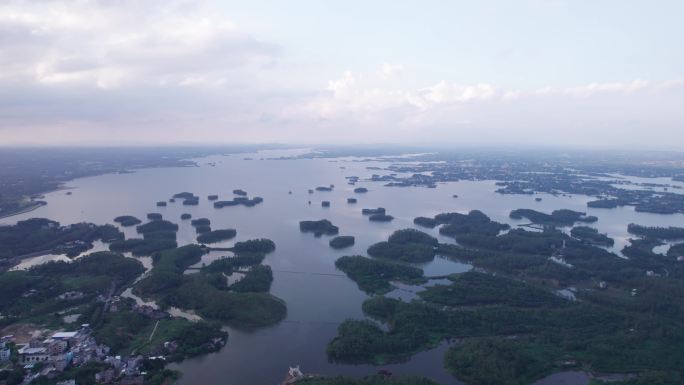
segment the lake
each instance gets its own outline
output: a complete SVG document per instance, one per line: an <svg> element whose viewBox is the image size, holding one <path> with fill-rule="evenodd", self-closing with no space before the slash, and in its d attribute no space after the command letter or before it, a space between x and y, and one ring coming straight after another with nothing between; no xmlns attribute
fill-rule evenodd
<svg viewBox="0 0 684 385"><path fill-rule="evenodd" d="M193 218L208 217L214 229L236 228L236 239L215 245L227 248L236 241L265 237L273 240L278 248L264 261L275 271L271 293L287 301L288 318L273 327L251 330L228 329L230 336L227 346L218 353L185 361L173 366L185 374L178 384L279 384L289 366L300 365L303 372L329 375L342 374L360 376L387 369L396 374L407 373L429 377L445 385L460 384L442 368L443 353L449 347L445 344L414 356L409 362L379 367L364 365L340 365L327 362L325 350L327 344L336 334L337 325L347 318L362 318L361 303L369 297L334 266L335 260L344 255L364 254L369 245L386 239L394 230L413 227L413 217L432 216L441 212L481 210L494 220L515 225L526 222L508 218L509 211L519 208L530 208L546 212L563 208L587 212L600 218L593 226L616 240L612 250L618 252L628 241L627 224L631 222L652 226L683 225L684 215L661 215L635 212L630 206L607 210L586 208L586 202L592 199L584 196L520 195L495 194L495 181L465 181L440 184L435 188L386 187L363 179L386 171L370 170L366 167L386 167L389 163L351 158L323 159L267 160L271 158L300 154L307 150L281 150L196 159L200 167L143 169L132 173L103 175L79 179L68 183L71 195L62 190L45 194L47 205L28 213L2 219L0 223L11 223L33 217L45 217L67 224L85 221L99 224L110 223L118 215L133 215L143 219L149 212L159 212L167 219L179 224L178 244L194 243L196 234L189 221L180 221L181 213L191 213ZM357 243L348 249L334 250L328 246L329 237L315 238L312 234L299 232L298 221L328 219L340 228L340 235L354 235ZM206 195L218 194L221 199L232 199L234 189L243 189L251 196L262 196L265 202L253 207L236 206L215 209ZM469 266L437 257L434 262L421 266L430 277L468 270ZM201 197L199 206L183 206L179 200L164 207L156 207L155 203L184 190ZM383 207L396 219L388 223L369 222L360 209ZM567 374L568 384L579 385L588 383L587 375ZM335 184L333 191L309 194L307 190ZM226 252L213 252L204 256L202 264L220 257ZM345 176L357 176L362 179L354 186L348 185ZM420 228L446 242L454 242L433 230ZM136 237L135 227L122 229L127 237ZM355 187L366 187L370 191L361 195L353 192ZM46 262L51 257L35 257L34 263ZM358 204L346 204L348 197L358 198ZM320 207L323 200L332 202L329 208Z"/></svg>

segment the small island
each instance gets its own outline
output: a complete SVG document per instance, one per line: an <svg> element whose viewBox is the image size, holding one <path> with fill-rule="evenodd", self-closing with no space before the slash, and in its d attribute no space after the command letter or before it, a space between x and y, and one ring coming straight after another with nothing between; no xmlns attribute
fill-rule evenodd
<svg viewBox="0 0 684 385"><path fill-rule="evenodd" d="M428 228L434 228L437 226L437 222L435 219L427 217L418 217L414 218L413 223L420 226Z"/></svg>
<svg viewBox="0 0 684 385"><path fill-rule="evenodd" d="M135 216L126 215L122 215L124 216L119 216L115 218L114 217L114 222L118 223L122 226L125 227L129 227L137 225L143 222Z"/></svg>
<svg viewBox="0 0 684 385"><path fill-rule="evenodd" d="M389 222L393 220L394 218L393 216L386 214L373 214L368 217L369 221L378 222Z"/></svg>
<svg viewBox="0 0 684 385"><path fill-rule="evenodd" d="M436 247L438 244L438 240L426 233L413 229L396 230L385 242L381 242L371 245L367 251L370 256L391 260L415 263L429 262L434 259Z"/></svg>
<svg viewBox="0 0 684 385"><path fill-rule="evenodd" d="M252 207L263 202L263 198L259 197L255 197L251 199L243 196L239 196L241 197L236 197L231 200L227 201L215 201L213 205L215 208L219 208L235 206L242 205L248 207Z"/></svg>
<svg viewBox="0 0 684 385"><path fill-rule="evenodd" d="M215 230L203 233L197 237L197 241L200 243L206 244L210 243L214 243L227 240L234 238L237 234L236 229L218 229L220 230Z"/></svg>
<svg viewBox="0 0 684 385"><path fill-rule="evenodd" d="M381 214L385 214L387 209L380 207L375 209L367 208L363 208L362 210L362 214L365 215Z"/></svg>
<svg viewBox="0 0 684 385"><path fill-rule="evenodd" d="M364 187L358 187L354 189L354 193L367 193L368 191L368 189Z"/></svg>
<svg viewBox="0 0 684 385"><path fill-rule="evenodd" d="M165 201L158 201L156 204L157 207L165 207L167 206L167 202Z"/></svg>
<svg viewBox="0 0 684 385"><path fill-rule="evenodd" d="M163 218L162 214L158 213L148 213L146 217L147 217L148 220L156 221L157 220L162 220Z"/></svg>
<svg viewBox="0 0 684 385"><path fill-rule="evenodd" d="M321 204L322 207L330 207L330 202L328 201L322 201Z"/></svg>
<svg viewBox="0 0 684 385"><path fill-rule="evenodd" d="M425 282L422 270L418 268L387 261L372 259L356 255L358 256L345 256L340 258L335 262L335 266L346 274L357 283L360 289L369 294L383 294L392 290L391 281L398 281L410 284L416 284Z"/></svg>
<svg viewBox="0 0 684 385"><path fill-rule="evenodd" d="M234 195L242 196L246 196L248 195L247 192L241 189L237 189L233 190L233 192Z"/></svg>
<svg viewBox="0 0 684 385"><path fill-rule="evenodd" d="M188 213L183 213L180 218L182 219L180 220L187 220L192 218L192 215Z"/></svg>
<svg viewBox="0 0 684 385"><path fill-rule="evenodd" d="M211 222L208 218L199 218L191 221L191 225L196 227L199 226L208 226L212 223Z"/></svg>
<svg viewBox="0 0 684 385"><path fill-rule="evenodd" d="M207 199L210 201L213 201L218 200L219 196L217 195L208 195Z"/></svg>
<svg viewBox="0 0 684 385"><path fill-rule="evenodd" d="M337 236L333 238L329 241L330 248L331 247L335 249L340 249L352 246L355 244L355 237L353 236Z"/></svg>
<svg viewBox="0 0 684 385"><path fill-rule="evenodd" d="M355 198L347 198L347 203L350 204L355 204L357 203L357 199Z"/></svg>
<svg viewBox="0 0 684 385"><path fill-rule="evenodd" d="M571 226L576 222L591 223L595 222L599 219L594 216L587 216L586 213L565 209L555 210L550 214L543 213L532 209L517 209L512 211L509 216L510 218L519 220L525 218L536 224L562 227L567 226Z"/></svg>
<svg viewBox="0 0 684 385"><path fill-rule="evenodd" d="M313 221L309 220L305 221L300 221L299 226L301 232L310 232L314 233L315 237L319 237L323 235L337 235L339 232L339 228L333 225L329 220L324 219L322 220Z"/></svg>

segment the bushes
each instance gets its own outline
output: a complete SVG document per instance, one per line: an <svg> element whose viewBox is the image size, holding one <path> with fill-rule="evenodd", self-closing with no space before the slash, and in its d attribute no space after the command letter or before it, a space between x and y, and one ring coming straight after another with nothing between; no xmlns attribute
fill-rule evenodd
<svg viewBox="0 0 684 385"><path fill-rule="evenodd" d="M413 267L385 261L369 259L362 256L345 256L340 258L335 262L335 266L344 272L353 280L358 284L359 288L368 293L382 293L391 290L390 281L395 280L411 283L423 282L423 270Z"/></svg>
<svg viewBox="0 0 684 385"><path fill-rule="evenodd" d="M355 237L353 236L337 236L329 241L330 248L331 247L337 249L345 248L354 245L355 241Z"/></svg>
<svg viewBox="0 0 684 385"><path fill-rule="evenodd" d="M216 230L201 234L197 237L197 241L201 243L213 243L222 241L234 238L237 233L235 229L222 229L220 230Z"/></svg>

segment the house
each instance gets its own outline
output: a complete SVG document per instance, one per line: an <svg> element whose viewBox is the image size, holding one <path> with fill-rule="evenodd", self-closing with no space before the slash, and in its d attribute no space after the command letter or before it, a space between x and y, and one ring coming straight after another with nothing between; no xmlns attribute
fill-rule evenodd
<svg viewBox="0 0 684 385"><path fill-rule="evenodd" d="M11 357L11 350L8 345L4 342L3 342L1 343L0 344L0 362L2 362L9 361Z"/></svg>
<svg viewBox="0 0 684 385"><path fill-rule="evenodd" d="M25 364L41 362L44 362L48 360L49 356L45 347L32 347L30 343L29 345L22 346L18 351L20 363Z"/></svg>

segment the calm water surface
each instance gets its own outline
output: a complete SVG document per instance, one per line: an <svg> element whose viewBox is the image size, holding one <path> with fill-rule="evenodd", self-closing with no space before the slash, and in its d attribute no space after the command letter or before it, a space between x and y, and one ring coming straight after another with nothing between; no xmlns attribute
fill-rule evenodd
<svg viewBox="0 0 684 385"><path fill-rule="evenodd" d="M584 211L600 218L595 227L616 239L615 252L628 243L627 223L634 222L645 225L675 226L684 224L684 215L660 215L636 212L628 207L608 210L586 208L587 197L541 195L542 201L537 203L534 196L496 195L494 181L444 183L434 189L385 187L378 183L361 181L354 186L348 185L345 176L368 177L386 172L366 168L388 166L381 162L361 162L357 159L269 160L265 158L296 154L291 151L269 151L256 154L206 157L198 160L199 167L146 169L127 174L112 174L79 179L68 183L72 196L59 191L46 194L47 205L32 212L0 220L2 224L34 217L45 217L67 224L83 221L114 224L113 218L120 215L134 215L142 219L150 212L161 212L166 219L179 223L179 244L194 242L196 234L189 221L180 221L180 214L188 212L195 218L208 217L214 229L236 228L239 236L219 246L230 246L236 241L264 237L274 240L278 248L265 259L275 273L271 292L287 302L288 314L284 321L272 327L253 330L228 329L230 335L228 345L218 353L189 360L174 366L185 374L178 384L279 384L289 365L299 365L307 373L361 375L375 374L381 368L367 365L338 365L327 362L325 345L336 335L337 325L346 318L362 318L361 303L369 297L334 267L334 261L342 255L363 254L369 245L385 239L395 230L414 226L412 221L415 216L432 216L441 212L480 209L495 220L515 225L525 222L512 220L507 216L512 209L529 208L547 212L562 208ZM442 368L443 355L448 346L444 344L432 350L416 355L409 362L381 367L396 373L408 373L429 377L445 385L460 384ZM299 233L298 221L325 219L340 227L340 234L356 236L356 245L343 250L333 250L328 245L329 238ZM232 189L244 189L251 196L263 196L264 203L250 208L240 206L215 209L205 196L217 193L221 199L232 199ZM437 257L434 262L421 266L430 277L468 270L470 266ZM179 201L157 208L155 202L169 199L173 194L188 190L201 198L199 206L183 206ZM396 219L389 223L373 223L361 214L361 208L385 207ZM560 374L553 378L572 385L586 384L589 377L576 374ZM308 193L308 189L335 184L333 192ZM203 257L202 263L207 263L227 253L213 252ZM354 194L353 188L362 186L369 188L368 194ZM135 228L123 228L127 237L136 237ZM24 265L44 262L48 257L36 257ZM436 230L422 229L449 243L449 238L441 237ZM346 203L347 197L356 197L359 201L354 206ZM321 208L321 200L331 201L331 208Z"/></svg>

